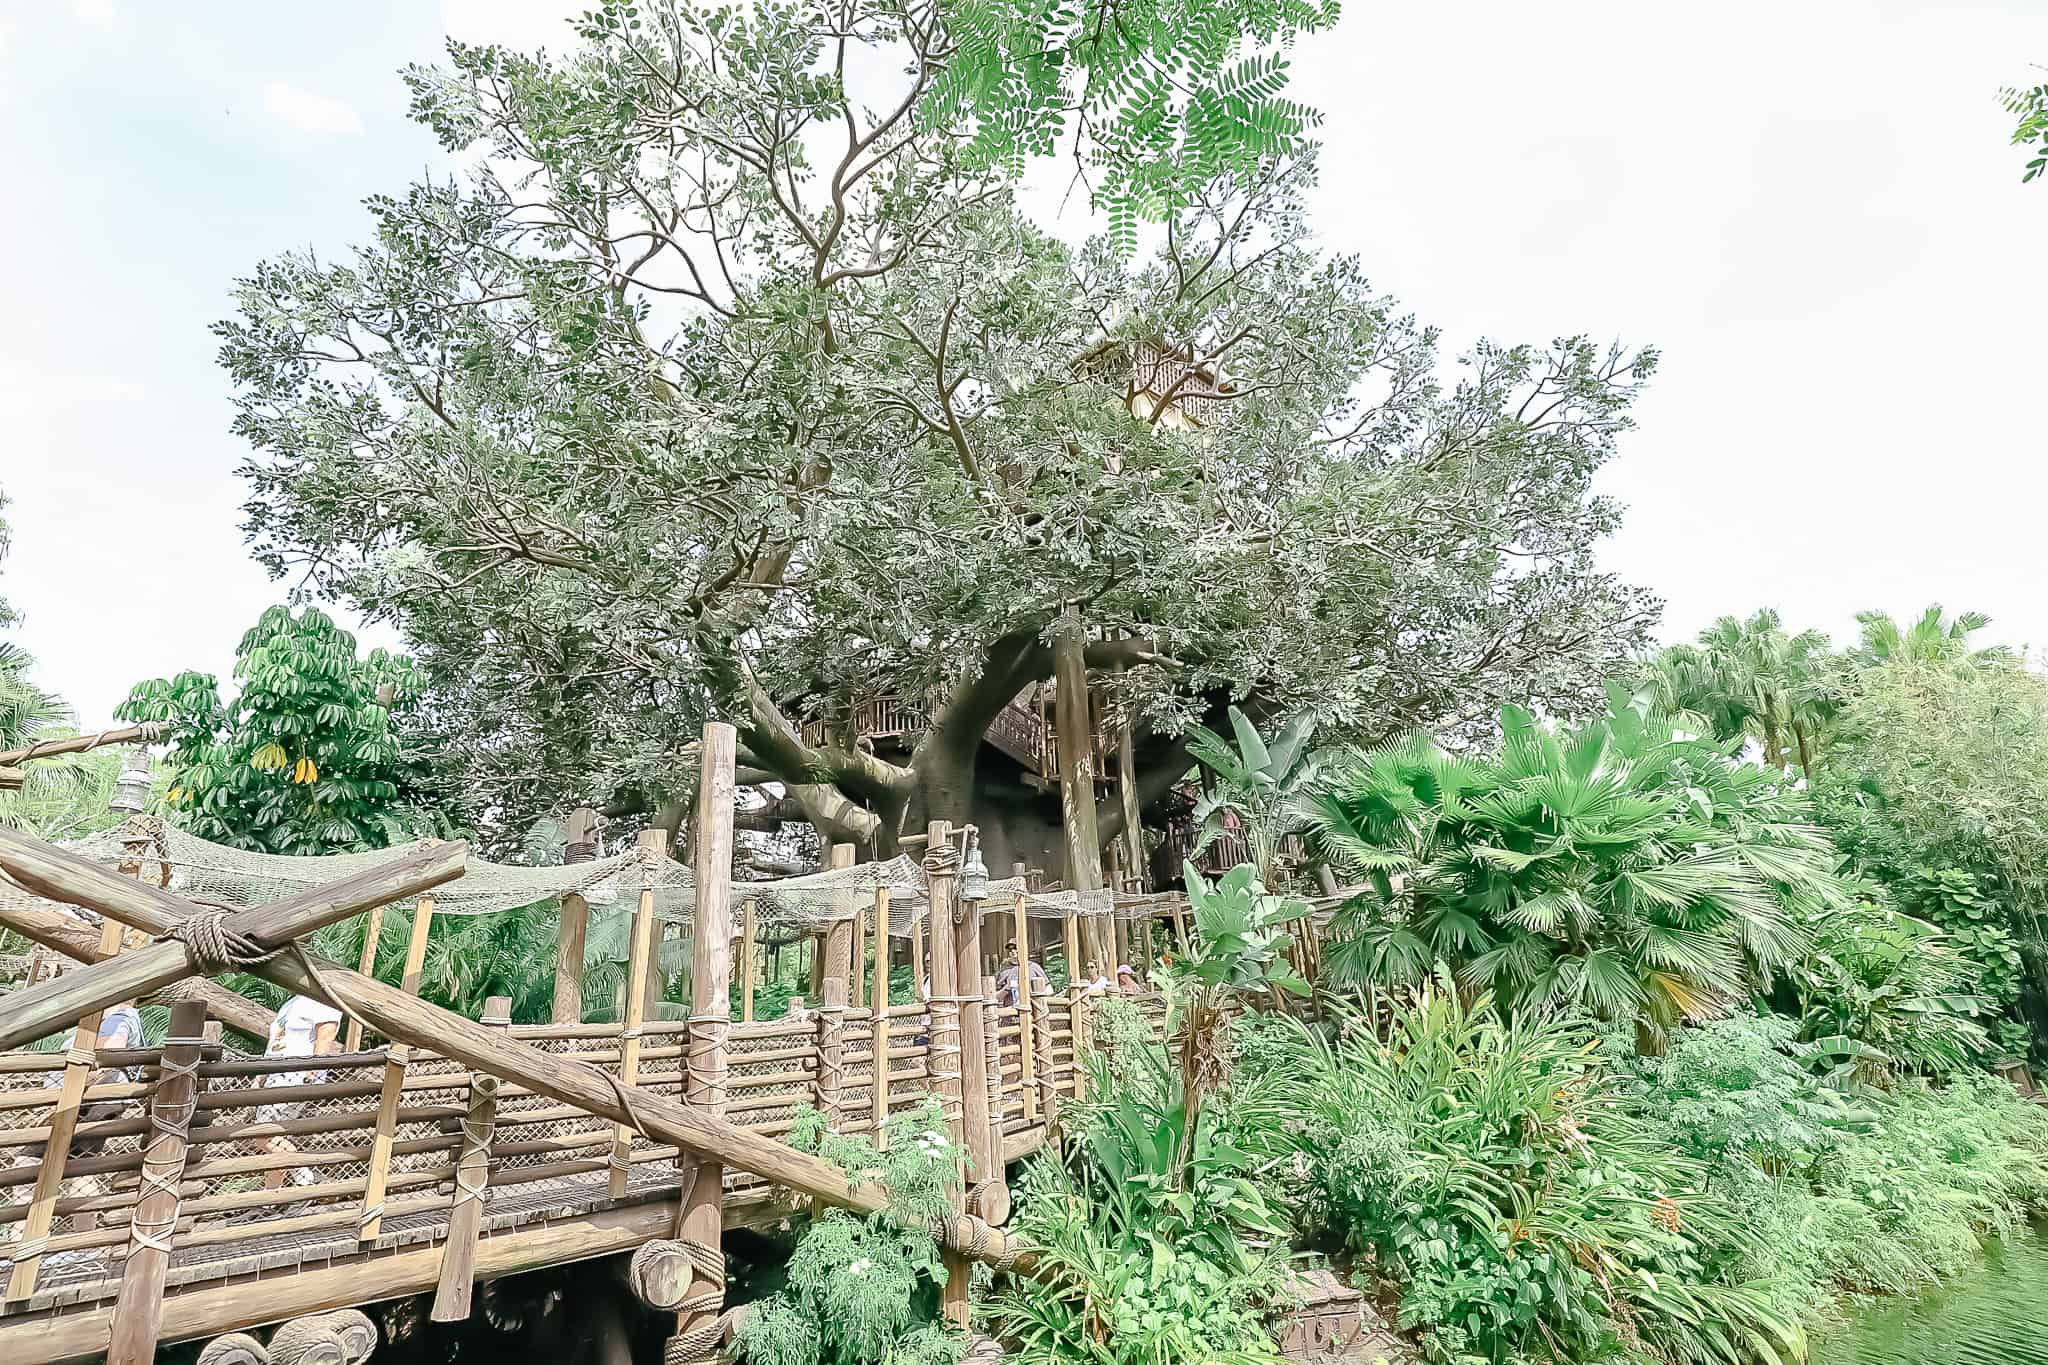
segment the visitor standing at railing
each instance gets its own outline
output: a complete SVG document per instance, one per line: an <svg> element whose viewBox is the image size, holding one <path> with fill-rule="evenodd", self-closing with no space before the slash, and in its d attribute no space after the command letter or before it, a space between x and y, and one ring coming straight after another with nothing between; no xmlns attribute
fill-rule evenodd
<svg viewBox="0 0 2048 1365"><path fill-rule="evenodd" d="M321 1000L299 994L291 998L276 1014L266 1048L266 1057L290 1059L338 1054L341 1011ZM328 1073L320 1068L280 1072L269 1077L265 1088L292 1087L325 1081ZM281 1167L265 1172L264 1189L276 1190L289 1180L300 1185L315 1183L312 1171L304 1167ZM281 1123L306 1113L308 1104L281 1102L262 1105L257 1112L258 1122ZM276 1135L265 1144L271 1153L294 1152L298 1150L284 1135Z"/></svg>

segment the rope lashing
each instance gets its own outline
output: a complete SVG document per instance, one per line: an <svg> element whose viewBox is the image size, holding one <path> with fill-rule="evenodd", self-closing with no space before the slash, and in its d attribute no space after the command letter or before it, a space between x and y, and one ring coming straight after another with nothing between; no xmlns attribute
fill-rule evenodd
<svg viewBox="0 0 2048 1365"><path fill-rule="evenodd" d="M268 949L252 935L229 926L229 911L216 909L184 919L158 938L157 942L179 942L184 946L188 962L196 974L209 977L239 971L248 971L290 954L313 982L322 996L367 1033L372 1028L330 984L322 971L297 938Z"/></svg>
<svg viewBox="0 0 2048 1365"><path fill-rule="evenodd" d="M488 1181L490 1146L494 1136L495 1118L493 1109L499 1086L497 1078L488 1074L479 1074L473 1078L467 1111L461 1121L464 1140L455 1175L457 1189L454 1203L483 1198Z"/></svg>
<svg viewBox="0 0 2048 1365"><path fill-rule="evenodd" d="M688 1017L690 1044L684 1063L691 1102L711 1106L722 1106L726 1098L726 1069L723 1063L723 1055L730 1028L730 1015L699 1013ZM716 1066L710 1064L713 1059L719 1060Z"/></svg>
<svg viewBox="0 0 2048 1365"><path fill-rule="evenodd" d="M172 1252L171 1239L180 1219L182 1204L182 1160L159 1150L165 1142L182 1143L196 1109L197 1095L196 1075L200 1061L197 1051L206 1041L202 1037L166 1037L159 1067L158 1094L166 1082L179 1076L194 1082L186 1100L178 1104L151 1103L148 1115L153 1133L143 1156L138 1197L131 1220L131 1235L136 1245L156 1250L167 1256ZM169 1195L169 1210L162 1219L145 1221L141 1206L151 1192ZM194 1057L183 1063L171 1061L169 1049L182 1046L194 1048Z"/></svg>

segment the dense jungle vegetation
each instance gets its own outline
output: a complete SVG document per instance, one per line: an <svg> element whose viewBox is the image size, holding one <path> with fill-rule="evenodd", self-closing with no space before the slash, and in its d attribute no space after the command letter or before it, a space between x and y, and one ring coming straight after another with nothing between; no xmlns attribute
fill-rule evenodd
<svg viewBox="0 0 2048 1365"><path fill-rule="evenodd" d="M208 839L289 855L384 847L425 831L474 835L497 858L560 857L559 815L579 805L682 835L692 740L709 717L739 725L750 815L883 856L922 818L972 819L983 736L1074 636L1103 698L1134 719L1143 802L1192 784L1204 839L1242 834L1252 861L1211 882L1186 869L1194 931L1151 973L1168 1006L1163 1040L1116 1001L1102 1006L1089 1091L1018 1185L1014 1231L1044 1252L1042 1275L994 1283L979 1323L1028 1365L1270 1362L1294 1267L1328 1263L1364 1288L1432 1365L1799 1361L1847 1298L1937 1282L2048 1202L2048 1115L1997 1071L2048 1057L2048 682L2014 652L1972 646L1981 615L1865 616L1846 645L1758 610L1656 650L1657 601L1595 561L1621 510L1593 490L1658 362L1653 348L1475 340L1458 353L1314 237L1315 114L1285 98L1286 50L1335 22L1334 3L1147 0L1113 7L901 0L730 8L601 0L566 58L452 44L446 64L407 71L413 114L466 171L371 199L363 244L256 265L217 330L247 452L247 531L262 562L406 636L409 656L370 652L304 600L267 611L240 644L231 693L197 670L138 682L120 714L170 728L154 807ZM739 1353L754 1365L952 1364L966 1341L937 1322L938 1254L926 1227L958 1157L930 1114L905 1120L885 1151L805 1125L794 1140L895 1191L903 1219L795 1218L785 1270L759 1278ZM544 1015L555 960L554 904L435 925L423 993L466 1014L503 993L521 1021ZM118 760L99 752L40 766L0 817L54 839L101 830ZM61 732L72 717L0 639L0 749ZM1025 174L1069 158L1103 230L1068 242L1024 211ZM929 723L906 755L863 748L851 716L879 696L932 698ZM619 923L592 926L588 996L603 1010L625 952ZM321 947L352 962L354 925L322 931ZM796 987L778 979L759 1002L773 1016ZM1170 358L1175 392L1139 382Z"/></svg>

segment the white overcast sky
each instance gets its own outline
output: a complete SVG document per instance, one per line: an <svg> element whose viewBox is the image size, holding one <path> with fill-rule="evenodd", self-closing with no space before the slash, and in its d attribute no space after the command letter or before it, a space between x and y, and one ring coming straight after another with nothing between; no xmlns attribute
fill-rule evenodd
<svg viewBox="0 0 2048 1365"><path fill-rule="evenodd" d="M2048 0L1975 5L1813 1L1682 6L1516 1L1350 4L1341 28L1301 51L1295 91L1326 112L1321 232L1459 347L1481 336L1538 341L1578 331L1661 346L1666 360L1604 485L1630 507L1605 563L1668 599L1664 638L1685 638L1718 614L1776 604L1792 624L1847 634L1859 608L1913 611L1931 601L1990 612L1996 640L2048 646L2041 529L2048 486L2041 410L2048 183L2022 187L1996 91L2048 64ZM0 480L17 540L0 588L28 618L18 637L88 725L103 722L134 680L190 667L227 675L238 636L282 590L247 558L238 526L240 451L206 325L225 314L231 280L267 254L306 244L335 253L364 234L360 202L442 164L430 136L406 121L397 67L438 57L442 35L568 47L558 15L583 7L490 0L326 6L125 0L0 2L0 277Z"/></svg>

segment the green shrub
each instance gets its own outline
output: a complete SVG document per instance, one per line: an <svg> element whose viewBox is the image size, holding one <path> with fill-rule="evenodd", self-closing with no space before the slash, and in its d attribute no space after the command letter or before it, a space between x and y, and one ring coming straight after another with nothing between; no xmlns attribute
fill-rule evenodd
<svg viewBox="0 0 2048 1365"><path fill-rule="evenodd" d="M1308 1113L1304 1210L1314 1232L1370 1256L1374 1268L1400 1285L1402 1324L1419 1332L1428 1358L1443 1363L1679 1359L1705 1361L1795 1360L1803 1350L1803 1330L1764 1290L1737 1277L1746 1233L1732 1211L1707 1193L1708 1168L1635 1112L1586 1025L1531 1014L1503 1019L1484 995L1468 1005L1452 987L1425 988L1412 1004L1382 1005L1383 1029L1354 1022L1335 1042L1297 1025L1300 1101Z"/></svg>

